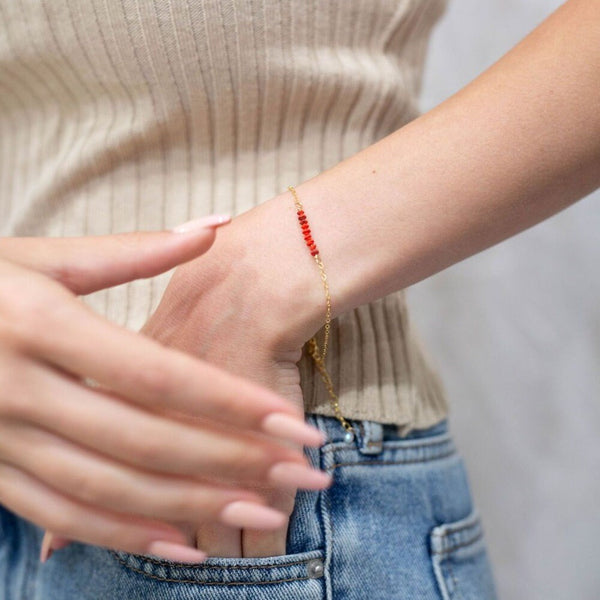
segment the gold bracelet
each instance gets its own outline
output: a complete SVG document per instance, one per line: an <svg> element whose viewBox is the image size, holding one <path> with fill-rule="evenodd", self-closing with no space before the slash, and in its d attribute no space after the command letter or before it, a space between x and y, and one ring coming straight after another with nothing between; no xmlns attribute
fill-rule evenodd
<svg viewBox="0 0 600 600"><path fill-rule="evenodd" d="M295 188L290 185L287 189L292 193L299 223L304 237L305 242L319 269L326 298L326 315L325 319L323 349L321 353L315 335L308 342L308 352L312 358L321 376L327 390L334 413L346 431L345 441L352 441L354 437L354 427L342 416L339 404L339 399L334 390L332 382L325 365L325 358L327 354L331 320L331 300L326 272L318 249L313 239L303 207L298 198Z"/></svg>

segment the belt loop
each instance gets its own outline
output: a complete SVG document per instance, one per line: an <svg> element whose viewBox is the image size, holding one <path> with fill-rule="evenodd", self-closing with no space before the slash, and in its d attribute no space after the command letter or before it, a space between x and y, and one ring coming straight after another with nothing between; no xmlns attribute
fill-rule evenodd
<svg viewBox="0 0 600 600"><path fill-rule="evenodd" d="M356 441L358 450L363 454L371 455L381 453L383 448L382 444L383 440L383 424L378 422L366 420L361 420L353 423L355 426L355 431L357 432Z"/></svg>

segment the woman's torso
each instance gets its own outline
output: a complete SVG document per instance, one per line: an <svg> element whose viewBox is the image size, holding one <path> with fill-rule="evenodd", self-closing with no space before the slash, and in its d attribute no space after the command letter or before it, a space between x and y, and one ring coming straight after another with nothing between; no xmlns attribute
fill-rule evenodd
<svg viewBox="0 0 600 600"><path fill-rule="evenodd" d="M402 126L418 115L417 99L430 30L444 9L445 0L283 0L187 0L90 0L82 3L65 0L0 0L0 234L5 235L91 235L140 229L162 229L212 212L238 214L283 191L286 186L312 177ZM341 316L335 324L329 361L344 416L422 428L443 419L447 410L443 390L411 331L402 291ZM139 329L157 304L170 276L166 274L90 295L84 300L110 319L130 328ZM334 413L307 356L300 361L306 410L325 415Z"/></svg>

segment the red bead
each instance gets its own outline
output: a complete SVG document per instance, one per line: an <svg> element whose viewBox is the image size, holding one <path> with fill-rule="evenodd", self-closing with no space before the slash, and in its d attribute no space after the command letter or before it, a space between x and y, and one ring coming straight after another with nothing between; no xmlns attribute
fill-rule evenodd
<svg viewBox="0 0 600 600"><path fill-rule="evenodd" d="M319 255L319 251L316 249L311 251L311 254L313 257L317 255L318 253Z"/></svg>
<svg viewBox="0 0 600 600"><path fill-rule="evenodd" d="M311 237L311 232L312 231L308 230L303 233L305 239Z"/></svg>
<svg viewBox="0 0 600 600"><path fill-rule="evenodd" d="M316 245L314 242L308 246L310 250L314 250L316 249Z"/></svg>
<svg viewBox="0 0 600 600"><path fill-rule="evenodd" d="M303 210L298 210L297 213L299 217L304 216L304 214L305 214Z"/></svg>
<svg viewBox="0 0 600 600"><path fill-rule="evenodd" d="M301 225L302 229L306 230L310 228L309 227L308 223L302 223Z"/></svg>
<svg viewBox="0 0 600 600"><path fill-rule="evenodd" d="M310 245L314 243L314 242L311 236L307 236L304 238L307 245Z"/></svg>
<svg viewBox="0 0 600 600"><path fill-rule="evenodd" d="M308 219L304 216L300 217L299 216L299 221L302 222L306 222L307 220Z"/></svg>

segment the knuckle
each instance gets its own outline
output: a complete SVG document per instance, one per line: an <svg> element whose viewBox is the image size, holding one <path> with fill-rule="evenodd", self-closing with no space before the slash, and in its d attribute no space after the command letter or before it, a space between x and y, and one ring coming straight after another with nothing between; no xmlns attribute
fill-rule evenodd
<svg viewBox="0 0 600 600"><path fill-rule="evenodd" d="M89 504L94 505L104 504L110 500L110 486L107 486L102 478L88 473L79 473L73 483L73 490L76 494L78 498Z"/></svg>
<svg viewBox="0 0 600 600"><path fill-rule="evenodd" d="M18 402L16 401L14 396L10 393L6 394L3 392L0 396L0 418L18 418L18 415L17 415L19 407L17 406Z"/></svg>
<svg viewBox="0 0 600 600"><path fill-rule="evenodd" d="M181 493L173 497L168 507L168 511L170 514L170 518L182 519L187 521L194 522L200 520L205 516L206 508L206 502L204 497L200 493L190 492Z"/></svg>
<svg viewBox="0 0 600 600"><path fill-rule="evenodd" d="M18 319L12 318L4 312L0 317L0 341L2 354L8 354L8 351L12 349L18 348L20 340L23 334L23 332L19 325Z"/></svg>
<svg viewBox="0 0 600 600"><path fill-rule="evenodd" d="M216 404L215 412L221 422L234 423L240 421L240 419L248 409L246 397L241 393L237 389L225 394L221 394L212 401Z"/></svg>
<svg viewBox="0 0 600 600"><path fill-rule="evenodd" d="M166 364L155 363L138 370L132 377L132 385L137 389L148 395L153 402L162 402L164 398L169 396L173 388L173 376Z"/></svg>
<svg viewBox="0 0 600 600"><path fill-rule="evenodd" d="M1 361L0 368L0 416L6 418L29 420L33 417L37 403L33 402L31 396L27 392L27 378L26 369L16 360Z"/></svg>
<svg viewBox="0 0 600 600"><path fill-rule="evenodd" d="M18 394L14 393L13 383L10 379L6 380L2 369L0 367L0 417L9 418L15 418L19 416L20 408L20 400Z"/></svg>
<svg viewBox="0 0 600 600"><path fill-rule="evenodd" d="M262 449L254 447L245 447L234 451L230 456L230 460L227 463L228 473L235 481L266 481L267 477L267 470L271 463L271 459Z"/></svg>
<svg viewBox="0 0 600 600"><path fill-rule="evenodd" d="M33 293L26 293L21 295L18 303L13 306L14 315L25 325L36 326L45 321L52 314L55 303L55 298L53 294L49 294L43 289L38 289Z"/></svg>
<svg viewBox="0 0 600 600"><path fill-rule="evenodd" d="M35 329L28 315L23 313L27 312L20 307L17 311L12 310L12 314L3 314L0 323L0 338L4 350L25 351L31 347L35 338Z"/></svg>
<svg viewBox="0 0 600 600"><path fill-rule="evenodd" d="M61 294L48 293L43 287L39 286L36 294L22 294L18 304L14 305L11 313L9 322L4 321L2 331L5 338L16 347L25 351L47 346L47 341L52 341L60 329L60 323L70 315L64 313L70 310L70 297L66 297Z"/></svg>
<svg viewBox="0 0 600 600"><path fill-rule="evenodd" d="M122 441L125 454L138 464L150 465L155 467L162 462L162 458L167 450L159 438L157 438L156 432L149 432L137 431L129 433Z"/></svg>

